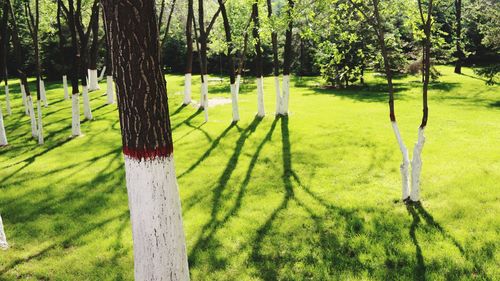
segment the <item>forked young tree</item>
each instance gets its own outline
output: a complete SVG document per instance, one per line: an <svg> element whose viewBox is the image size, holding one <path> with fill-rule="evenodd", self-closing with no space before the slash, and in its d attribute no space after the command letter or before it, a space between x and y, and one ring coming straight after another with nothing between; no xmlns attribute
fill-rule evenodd
<svg viewBox="0 0 500 281"><path fill-rule="evenodd" d="M99 5L96 5L95 7L97 15L93 19L92 17L91 26L92 40L89 52L88 74L89 86L88 84L89 91L94 91L99 90L98 77L97 65L99 45Z"/></svg>
<svg viewBox="0 0 500 281"><path fill-rule="evenodd" d="M192 75L193 53L193 27L194 15L193 0L188 0L187 17L185 35L186 33L186 59L185 70L184 91L184 95L183 104L187 105L191 103L191 97Z"/></svg>
<svg viewBox="0 0 500 281"><path fill-rule="evenodd" d="M12 39L15 55L17 70L20 80L21 93L24 98L25 106L25 113L30 116L31 128L32 137L37 138L37 129L35 113L31 96L30 90L28 84L26 72L24 65L24 61L25 59L22 52L17 22L13 7L11 4L10 0L5 0L4 5L8 5L10 13Z"/></svg>
<svg viewBox="0 0 500 281"><path fill-rule="evenodd" d="M252 31L255 43L254 43L256 55L255 61L256 65L255 68L255 72L257 88L257 96L258 108L257 117L265 117L264 98L263 73L263 65L261 44L260 33L259 11L258 8L258 0L255 0L252 5L252 11L253 31Z"/></svg>
<svg viewBox="0 0 500 281"><path fill-rule="evenodd" d="M101 0L105 15L108 40L111 48L114 74L118 99L118 105L125 162L126 179L131 217L134 251L135 280L189 280L189 275L179 196L174 166L172 135L170 124L165 82L159 58L159 34L154 0L123 1L119 0Z"/></svg>
<svg viewBox="0 0 500 281"><path fill-rule="evenodd" d="M429 80L430 58L430 36L432 20L431 16L432 10L432 0L429 0L428 4L427 19L424 19L421 0L418 0L419 11L424 29L425 36L424 43L424 68L423 66L424 74L423 99L424 106L422 122L419 128L418 139L414 149L414 153L412 161L410 162L408 150L404 143L397 125L394 103L394 89L392 69L389 49L386 42L386 23L380 9L380 0L370 0L368 6L361 2L353 0L349 0L350 4L359 11L371 26L375 32L382 57L384 65L384 69L388 87L390 120L403 158L402 164L400 166L400 170L402 178L402 198L404 202L409 199L413 201L419 201L420 197L419 192L419 180L421 168L421 154L424 142L424 129L426 125L428 113L427 102L427 92ZM411 163L412 169L412 175L411 192L410 189L410 182L409 169Z"/></svg>
<svg viewBox="0 0 500 281"><path fill-rule="evenodd" d="M80 50L78 46L78 38L76 24L77 17L74 5L74 0L68 0L68 7L65 6L63 0L58 0L61 8L64 12L70 33L71 37L71 65L70 76L72 88L72 136L75 137L81 135L80 122L79 95L79 90L78 75L80 67Z"/></svg>

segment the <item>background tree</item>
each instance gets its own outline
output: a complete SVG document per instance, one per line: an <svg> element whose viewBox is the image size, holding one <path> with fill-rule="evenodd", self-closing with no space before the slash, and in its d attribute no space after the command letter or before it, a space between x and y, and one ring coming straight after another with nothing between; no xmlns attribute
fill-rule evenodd
<svg viewBox="0 0 500 281"><path fill-rule="evenodd" d="M126 2L115 0L102 0L105 15L108 40L112 51L113 69L116 82L126 175L133 234L135 276L135 280L189 280L189 275L179 197L174 167L173 147L165 83L158 54L160 43L154 1Z"/></svg>
<svg viewBox="0 0 500 281"><path fill-rule="evenodd" d="M258 0L255 0L252 5L252 10L253 32L252 30L254 40L254 44L256 57L255 61L256 67L255 74L257 86L257 95L258 109L257 116L261 117L265 117L264 101L263 74L263 70L262 53L260 35L260 28L259 15Z"/></svg>

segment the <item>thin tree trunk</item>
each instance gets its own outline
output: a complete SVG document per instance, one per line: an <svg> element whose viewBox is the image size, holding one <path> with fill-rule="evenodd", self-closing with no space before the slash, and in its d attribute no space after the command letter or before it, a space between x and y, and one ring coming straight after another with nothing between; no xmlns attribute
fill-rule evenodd
<svg viewBox="0 0 500 281"><path fill-rule="evenodd" d="M183 104L186 105L191 103L191 96L192 74L193 52L193 40L192 33L194 16L193 5L193 0L188 0L188 12L186 26L186 42L187 48L186 53L185 76L184 93L184 97Z"/></svg>
<svg viewBox="0 0 500 281"><path fill-rule="evenodd" d="M462 45L461 30L462 28L461 23L461 19L462 1L460 0L454 0L455 7L456 25L456 51L457 59L454 72L458 74L461 74L461 69L463 62L464 57L464 53L462 49Z"/></svg>
<svg viewBox="0 0 500 281"><path fill-rule="evenodd" d="M256 69L255 71L257 87L257 96L258 108L257 117L265 117L264 101L263 92L264 92L263 85L263 70L262 53L260 35L259 29L260 29L259 17L258 8L258 1L254 1L252 5L252 17L254 25L253 28L253 36L255 40L256 62Z"/></svg>
<svg viewBox="0 0 500 281"><path fill-rule="evenodd" d="M92 41L90 48L89 57L89 91L94 91L100 89L98 84L97 61L98 57L99 35L99 5L96 5L96 15L91 23Z"/></svg>
<svg viewBox="0 0 500 281"><path fill-rule="evenodd" d="M64 47L65 43L65 39L63 33L61 21L61 17L63 12L62 9L60 0L58 0L57 3L57 15L56 19L58 32L58 38L59 50L61 54L60 57L60 62L62 69L62 75L64 94L64 99L67 100L69 99L69 93L67 79L67 71L65 49Z"/></svg>
<svg viewBox="0 0 500 281"><path fill-rule="evenodd" d="M273 55L273 70L275 87L276 103L276 115L280 114L282 106L282 98L280 89L279 72L278 44L277 33L273 26L271 34L271 38ZM272 0L267 0L268 18L272 23L273 10L272 12Z"/></svg>
<svg viewBox="0 0 500 281"><path fill-rule="evenodd" d="M9 8L6 1L2 7L3 14L2 12L2 17L1 24L2 22L0 33L1 38L0 43L0 71L2 75L4 82L5 99L6 107L6 115L11 115L11 111L9 91L8 76L7 60L7 56L9 44L8 21Z"/></svg>
<svg viewBox="0 0 500 281"><path fill-rule="evenodd" d="M280 112L281 114L286 115L288 114L288 109L290 90L290 78L292 55L292 35L293 22L292 13L294 6L294 0L288 0L288 9L287 13L288 21L288 27L286 31L285 38L284 54L283 75L283 95L282 106Z"/></svg>
<svg viewBox="0 0 500 281"><path fill-rule="evenodd" d="M106 60L105 71L107 87L106 89L107 101L108 104L114 104L115 100L113 77L112 54L111 45L110 41L111 39L107 32L107 25L106 20L104 14L104 10L103 12L103 21L104 29L106 40Z"/></svg>
<svg viewBox="0 0 500 281"><path fill-rule="evenodd" d="M159 37L154 0L145 0L136 2L112 0L102 0L106 19L106 26L111 45L115 78L117 87L118 101L129 203L131 216L134 251L135 280L189 280L189 275L184 234L182 223L180 202L174 166L172 139L166 91L166 84L162 72L158 54L159 48ZM140 42L133 38L141 38Z"/></svg>

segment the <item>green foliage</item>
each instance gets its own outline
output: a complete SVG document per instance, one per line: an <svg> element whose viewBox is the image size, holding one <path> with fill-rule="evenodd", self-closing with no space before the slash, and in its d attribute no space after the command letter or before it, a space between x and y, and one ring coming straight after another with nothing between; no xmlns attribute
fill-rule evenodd
<svg viewBox="0 0 500 281"><path fill-rule="evenodd" d="M495 85L496 83L496 79L500 72L500 64L490 66L481 68L474 69L474 72L478 75L485 77L487 80L485 81L487 85Z"/></svg>

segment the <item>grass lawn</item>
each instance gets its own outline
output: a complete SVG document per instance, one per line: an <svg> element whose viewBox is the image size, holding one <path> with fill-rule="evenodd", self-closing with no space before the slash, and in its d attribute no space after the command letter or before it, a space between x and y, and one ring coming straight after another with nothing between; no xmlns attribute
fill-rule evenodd
<svg viewBox="0 0 500 281"><path fill-rule="evenodd" d="M292 83L289 118L274 119L274 78L265 78L265 103L268 116L256 120L256 89L252 80L242 85L240 100L240 122L231 126L231 104L224 104L209 109L210 121L204 124L204 115L191 106L181 107L184 76L168 76L168 90L174 141L176 167L183 209L183 215L192 280L500 280L500 86L488 86L469 69L464 69L464 75L455 75L451 67L442 66L440 82L432 84L429 95L430 112L423 155L422 188L422 205L407 206L399 201L401 186L399 168L401 157L390 123L383 77L368 75L366 87L357 87L347 90L327 90L317 87L318 78L293 79ZM116 105L106 105L105 84L101 84L101 91L91 93L91 104L95 120L82 122L83 136L71 140L71 101L63 101L62 84L46 83L49 107L44 109L45 145L41 146L30 136L29 118L24 115L17 81L11 81L13 115L4 117L10 146L0 149L0 211L11 248L0 252L0 280L133 280L133 255L120 134ZM421 117L421 85L417 76L397 78L396 112L400 129L408 147L412 151ZM229 87L218 82L210 85L210 97L229 97ZM199 99L199 79L194 79L193 98Z"/></svg>

